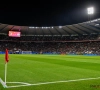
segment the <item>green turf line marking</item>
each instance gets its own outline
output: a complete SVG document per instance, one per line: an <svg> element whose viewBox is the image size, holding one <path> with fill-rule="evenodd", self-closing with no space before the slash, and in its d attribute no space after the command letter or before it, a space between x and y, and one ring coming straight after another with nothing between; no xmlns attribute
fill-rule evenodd
<svg viewBox="0 0 100 90"><path fill-rule="evenodd" d="M7 88L7 84L6 86L5 82L3 82L3 81L0 77L0 82L4 88Z"/></svg>
<svg viewBox="0 0 100 90"><path fill-rule="evenodd" d="M14 83L15 84L20 84L31 85L29 83L23 82L6 82L12 84Z"/></svg>
<svg viewBox="0 0 100 90"><path fill-rule="evenodd" d="M98 78L90 78L78 79L72 80L60 81L48 82L41 83L31 84L21 85L13 86L9 86L6 88L12 88L25 86L31 86L42 85L51 84L62 83L66 82L64 83L69 82L75 82L79 81L92 80L100 79L100 77L96 77ZM13 83L13 82L12 81L12 83Z"/></svg>

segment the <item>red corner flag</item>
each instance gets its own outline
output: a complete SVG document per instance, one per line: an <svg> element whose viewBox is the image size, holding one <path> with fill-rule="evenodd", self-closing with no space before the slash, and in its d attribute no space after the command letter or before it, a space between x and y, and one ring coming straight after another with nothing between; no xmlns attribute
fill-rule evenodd
<svg viewBox="0 0 100 90"><path fill-rule="evenodd" d="M6 64L9 60L8 51L6 48L5 54L5 58Z"/></svg>

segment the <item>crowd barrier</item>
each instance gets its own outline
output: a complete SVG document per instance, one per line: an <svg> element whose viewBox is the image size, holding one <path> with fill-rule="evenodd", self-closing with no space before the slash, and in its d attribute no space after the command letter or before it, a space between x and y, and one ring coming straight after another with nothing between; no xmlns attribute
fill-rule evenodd
<svg viewBox="0 0 100 90"><path fill-rule="evenodd" d="M80 54L71 53L67 54L55 53L50 52L46 52L41 54L52 55L78 55ZM97 56L99 54L84 54L82 55L89 56ZM39 54L41 53L35 52L30 53L33 54ZM0 50L0 54L5 54L5 52L1 51ZM17 54L23 54L21 53L14 53ZM9 54L14 54L10 52L9 52ZM26 52L25 54L27 54Z"/></svg>

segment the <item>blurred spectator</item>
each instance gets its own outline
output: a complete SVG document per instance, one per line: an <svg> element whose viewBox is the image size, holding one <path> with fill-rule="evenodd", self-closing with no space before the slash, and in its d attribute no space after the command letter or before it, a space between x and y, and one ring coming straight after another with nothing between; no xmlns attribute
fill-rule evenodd
<svg viewBox="0 0 100 90"><path fill-rule="evenodd" d="M8 48L11 53L16 53L16 50L18 54L19 53L22 51L29 51L36 52L40 54L47 53L51 53L56 54L54 53L61 54L98 54L99 56L100 52L100 43L98 39L98 35L78 36L52 36L54 37L48 36L41 37L39 36L23 36L19 38L15 38L6 36L4 35L0 35L0 51L5 51L6 48Z"/></svg>

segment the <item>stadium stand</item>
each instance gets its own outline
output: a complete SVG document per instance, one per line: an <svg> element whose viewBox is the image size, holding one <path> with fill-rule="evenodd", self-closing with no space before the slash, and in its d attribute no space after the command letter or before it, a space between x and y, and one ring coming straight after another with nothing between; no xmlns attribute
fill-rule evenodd
<svg viewBox="0 0 100 90"><path fill-rule="evenodd" d="M9 52L9 53L14 54L63 54L86 55L100 55L100 19L94 19L96 20L91 20L91 22L89 22L89 21L77 24L61 26L47 27L38 27L20 26L12 25L2 24L1 22L0 27L0 53L3 54L5 50L5 48L8 48ZM21 37L9 37L8 34L9 31L20 31L21 33Z"/></svg>

